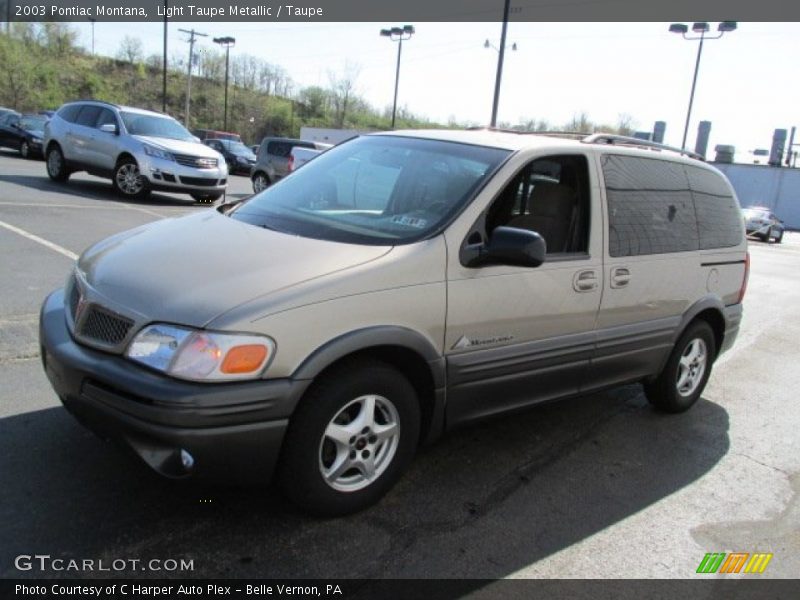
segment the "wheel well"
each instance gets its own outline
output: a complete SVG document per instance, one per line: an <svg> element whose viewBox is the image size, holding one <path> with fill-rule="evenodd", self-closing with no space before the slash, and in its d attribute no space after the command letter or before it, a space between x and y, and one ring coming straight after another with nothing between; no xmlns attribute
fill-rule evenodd
<svg viewBox="0 0 800 600"><path fill-rule="evenodd" d="M434 393L435 389L433 375L425 359L415 351L401 346L382 345L361 349L338 359L323 369L314 379L319 378L342 363L363 357L377 359L395 368L407 378L416 391L420 409L421 420L420 427L420 444L427 438L432 421L435 398Z"/></svg>
<svg viewBox="0 0 800 600"><path fill-rule="evenodd" d="M707 322L710 326L714 334L716 348L715 349L717 356L722 345L725 327L725 322L721 313L715 309L706 309L697 314L693 320L702 320Z"/></svg>
<svg viewBox="0 0 800 600"><path fill-rule="evenodd" d="M60 151L61 149L59 143L53 140L51 140L48 145L45 152L49 152L52 148L57 147Z"/></svg>
<svg viewBox="0 0 800 600"><path fill-rule="evenodd" d="M138 164L134 156L127 152L123 152L118 156L115 164L118 165L124 160L129 159Z"/></svg>
<svg viewBox="0 0 800 600"><path fill-rule="evenodd" d="M254 171L252 176L251 179L254 179L258 174L262 175L266 178L268 182L272 182L268 174L264 171L259 169L259 170Z"/></svg>

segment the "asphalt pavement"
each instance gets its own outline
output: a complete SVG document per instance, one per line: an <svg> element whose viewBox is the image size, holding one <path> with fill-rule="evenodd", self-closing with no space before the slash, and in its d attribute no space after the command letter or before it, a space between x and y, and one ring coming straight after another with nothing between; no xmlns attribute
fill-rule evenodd
<svg viewBox="0 0 800 600"><path fill-rule="evenodd" d="M37 341L38 308L47 292L63 284L76 254L110 234L155 220L211 209L179 195L157 194L136 203L116 198L108 181L76 173L65 186L48 180L43 161L26 161L0 150L0 542L0 577L109 576L98 572L21 571L14 565L17 556L38 553L69 560L168 559L193 561L192 571L167 572L126 568L114 574L135 576L368 578L375 577L497 578L508 577L630 578L691 578L706 552L772 552L774 557L761 577L795 577L800 571L800 406L795 395L800 379L800 233L787 233L782 244L751 242L752 269L742 331L735 348L719 360L701 401L687 414L665 416L652 411L638 385L547 405L452 433L422 452L399 484L379 505L349 517L322 521L299 514L269 486L253 488L212 487L161 479L134 458L93 436L64 411L42 372ZM229 197L249 195L250 181L232 176ZM224 252L210 240L198 240L201 252Z"/></svg>

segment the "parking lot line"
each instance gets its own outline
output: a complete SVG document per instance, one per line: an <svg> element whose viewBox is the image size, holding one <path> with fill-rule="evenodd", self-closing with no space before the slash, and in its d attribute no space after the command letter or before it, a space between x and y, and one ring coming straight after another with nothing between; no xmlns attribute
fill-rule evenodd
<svg viewBox="0 0 800 600"><path fill-rule="evenodd" d="M56 244L36 235L2 221L0 221L0 227L3 227L26 238L36 242L57 252L73 260L78 260L78 255Z"/></svg>
<svg viewBox="0 0 800 600"><path fill-rule="evenodd" d="M63 204L41 203L5 202L0 202L0 206L21 207L50 208L85 209L106 210L133 210L142 212L165 219L167 215L162 214L142 207L123 204L116 206L100 205L78 204ZM175 212L181 211L183 207L164 207L164 211L172 209Z"/></svg>

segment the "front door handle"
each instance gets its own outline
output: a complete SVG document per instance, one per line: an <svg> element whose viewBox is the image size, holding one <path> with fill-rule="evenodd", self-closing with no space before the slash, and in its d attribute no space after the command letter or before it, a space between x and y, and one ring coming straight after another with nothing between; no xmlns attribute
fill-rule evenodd
<svg viewBox="0 0 800 600"><path fill-rule="evenodd" d="M610 284L611 288L621 288L625 287L629 284L631 277L629 269L622 267L616 267L611 270Z"/></svg>
<svg viewBox="0 0 800 600"><path fill-rule="evenodd" d="M586 292L594 290L598 287L598 281L596 272L593 270L584 270L576 273L573 279L573 289L578 292Z"/></svg>

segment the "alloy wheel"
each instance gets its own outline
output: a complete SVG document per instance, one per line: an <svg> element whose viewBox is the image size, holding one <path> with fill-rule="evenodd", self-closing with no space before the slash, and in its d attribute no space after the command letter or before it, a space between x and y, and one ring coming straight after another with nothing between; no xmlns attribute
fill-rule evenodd
<svg viewBox="0 0 800 600"><path fill-rule="evenodd" d="M319 445L319 468L325 482L336 491L353 492L366 488L381 476L391 463L397 451L400 438L400 422L398 412L394 404L385 397L377 395L365 395L352 400L335 415L326 428Z"/></svg>

